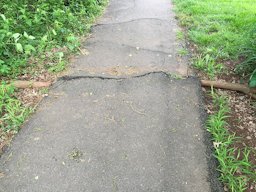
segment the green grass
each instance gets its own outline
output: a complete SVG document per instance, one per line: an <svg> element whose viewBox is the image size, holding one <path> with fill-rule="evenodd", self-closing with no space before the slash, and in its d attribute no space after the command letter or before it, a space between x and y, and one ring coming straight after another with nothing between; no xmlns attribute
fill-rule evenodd
<svg viewBox="0 0 256 192"><path fill-rule="evenodd" d="M242 192L246 190L248 186L248 182L256 181L256 174L253 165L250 163L249 158L250 151L246 146L242 149L238 149L234 147L234 142L239 142L239 138L234 135L229 133L227 129L228 124L227 121L228 115L230 110L228 104L228 99L224 96L218 95L212 91L211 96L213 100L213 104L215 109L215 113L209 117L207 124L207 130L212 134L213 138L213 142L215 150L215 156L219 162L218 170L219 170L221 174L220 179L231 192Z"/></svg>
<svg viewBox="0 0 256 192"><path fill-rule="evenodd" d="M216 63L216 59L215 61L209 54L204 55L206 56L199 55L195 57L193 61L193 65L195 68L205 72L212 80L217 74L219 74L224 71L224 65L220 63Z"/></svg>
<svg viewBox="0 0 256 192"><path fill-rule="evenodd" d="M178 50L178 54L181 56L185 56L189 54L189 51L187 50L188 49L182 48Z"/></svg>
<svg viewBox="0 0 256 192"><path fill-rule="evenodd" d="M176 34L177 39L182 40L186 39L185 38L184 33L182 31L178 31Z"/></svg>
<svg viewBox="0 0 256 192"><path fill-rule="evenodd" d="M241 74L246 75L250 74L256 67L256 0L242 0L244 1L233 0L174 0L176 7L176 11L181 24L186 27L188 39L195 43L198 49L198 53L203 57L207 55L218 64L222 61L229 60L237 61L240 58L244 58L244 62L237 66L236 71ZM210 71L210 69L206 69L206 71Z"/></svg>

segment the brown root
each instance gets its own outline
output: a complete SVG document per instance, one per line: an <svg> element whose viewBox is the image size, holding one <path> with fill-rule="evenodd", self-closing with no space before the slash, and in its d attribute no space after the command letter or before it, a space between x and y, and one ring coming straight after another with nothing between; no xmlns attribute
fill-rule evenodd
<svg viewBox="0 0 256 192"><path fill-rule="evenodd" d="M232 83L223 82L217 81L201 80L201 82L202 86L207 87L211 87L223 89L226 89L234 91L238 91L246 94L250 96L251 98L256 99L256 89L249 88L248 86L242 84Z"/></svg>
<svg viewBox="0 0 256 192"><path fill-rule="evenodd" d="M17 88L23 89L28 88L39 88L48 87L52 84L51 83L50 81L46 82L42 82L28 81L15 81L10 84Z"/></svg>

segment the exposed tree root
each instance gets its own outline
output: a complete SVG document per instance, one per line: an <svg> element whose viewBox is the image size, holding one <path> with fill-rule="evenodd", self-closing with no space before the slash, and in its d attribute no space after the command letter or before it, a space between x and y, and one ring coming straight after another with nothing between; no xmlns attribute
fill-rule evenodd
<svg viewBox="0 0 256 192"><path fill-rule="evenodd" d="M201 80L201 82L202 86L207 87L212 87L216 88L225 89L236 91L238 91L246 94L250 96L251 98L256 99L256 89L249 88L248 86L241 84L233 83L229 83L217 81Z"/></svg>
<svg viewBox="0 0 256 192"><path fill-rule="evenodd" d="M52 84L51 83L50 81L46 82L42 82L28 81L15 81L10 84L14 86L14 87L23 89L28 88L37 88L48 87Z"/></svg>
<svg viewBox="0 0 256 192"><path fill-rule="evenodd" d="M249 88L248 86L242 84L232 83L223 82L217 81L201 80L201 85L205 87L211 87L230 90L237 91L244 93L250 96L251 98L256 99L256 89ZM46 82L42 82L26 81L14 81L12 84L14 87L23 89L28 88L37 88L48 87L52 84L51 83L50 81Z"/></svg>

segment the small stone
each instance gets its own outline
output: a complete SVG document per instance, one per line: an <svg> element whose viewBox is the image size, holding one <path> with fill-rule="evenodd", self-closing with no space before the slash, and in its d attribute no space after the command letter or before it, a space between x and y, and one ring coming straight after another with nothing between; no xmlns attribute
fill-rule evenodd
<svg viewBox="0 0 256 192"><path fill-rule="evenodd" d="M247 136L246 139L251 140L253 138L251 136Z"/></svg>

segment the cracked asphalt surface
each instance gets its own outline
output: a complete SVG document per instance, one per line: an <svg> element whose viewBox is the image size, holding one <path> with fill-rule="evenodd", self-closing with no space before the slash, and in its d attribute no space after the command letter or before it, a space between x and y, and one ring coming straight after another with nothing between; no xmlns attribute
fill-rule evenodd
<svg viewBox="0 0 256 192"><path fill-rule="evenodd" d="M172 11L172 6L169 0L112 0L105 13L93 29L91 38L86 41L84 47L89 54L80 56L73 64L67 75L59 79L53 86L48 96L40 105L37 111L24 126L11 145L0 159L0 172L4 172L4 177L0 178L0 192L112 192L122 191L133 192L199 192L222 191L222 187L217 180L215 161L211 154L211 143L203 126L205 115L201 98L199 81L195 78L188 78L178 79L174 77L187 76L186 59L179 57L177 53L181 45L176 39L177 24Z"/></svg>
<svg viewBox="0 0 256 192"><path fill-rule="evenodd" d="M110 4L105 14L93 28L91 38L88 39L85 44L86 53L89 54L85 57L79 57L77 61L73 64L73 70L70 70L69 75L75 76L80 75L90 75L113 76L124 77L142 74L153 71L162 71L181 74L183 76L187 75L187 70L186 59L179 56L178 52L184 45L176 39L176 35L179 29L177 23L171 10L172 6L168 0L163 0L159 1L153 0L134 0L121 1L113 0Z"/></svg>

